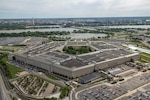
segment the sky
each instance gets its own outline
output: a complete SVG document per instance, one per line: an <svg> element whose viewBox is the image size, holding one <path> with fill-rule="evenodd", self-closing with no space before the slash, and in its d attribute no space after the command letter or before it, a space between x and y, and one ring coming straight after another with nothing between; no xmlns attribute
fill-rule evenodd
<svg viewBox="0 0 150 100"><path fill-rule="evenodd" d="M0 19L7 18L33 18L31 17L38 18L69 18L88 17L124 17L143 16L150 16L150 0L0 0Z"/></svg>

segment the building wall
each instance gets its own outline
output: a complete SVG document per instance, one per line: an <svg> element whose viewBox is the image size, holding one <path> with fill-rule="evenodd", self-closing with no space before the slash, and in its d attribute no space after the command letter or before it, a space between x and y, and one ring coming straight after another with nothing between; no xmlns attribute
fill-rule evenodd
<svg viewBox="0 0 150 100"><path fill-rule="evenodd" d="M122 57L117 58L106 61L100 62L95 65L95 70L99 70L111 67L124 63L128 61L132 61L130 60L133 59L135 61L139 59L140 57L141 56L137 53L135 54L133 54Z"/></svg>
<svg viewBox="0 0 150 100"><path fill-rule="evenodd" d="M71 78L72 76L72 71L62 68L60 67L62 66L58 67L54 66L53 68L53 72L57 73L58 74L66 76Z"/></svg>
<svg viewBox="0 0 150 100"><path fill-rule="evenodd" d="M128 60L134 59L132 60L136 61L140 59L140 54L138 53L133 54L128 56L126 56Z"/></svg>
<svg viewBox="0 0 150 100"><path fill-rule="evenodd" d="M82 76L90 73L94 72L94 67L96 66L92 66L90 67L89 67L77 70L73 71L72 76L74 78Z"/></svg>
<svg viewBox="0 0 150 100"><path fill-rule="evenodd" d="M48 64L38 61L34 60L34 59L21 56L17 55L15 55L16 60L24 62L24 63L32 65L37 67L42 68L48 71L49 72L53 71L51 70L52 68L51 69L52 66Z"/></svg>
<svg viewBox="0 0 150 100"><path fill-rule="evenodd" d="M26 57L17 55L15 55L16 60L18 60L28 64L30 64L37 67L42 68L48 71L49 72L53 72L57 73L61 75L67 76L69 78L74 78L78 77L94 72L94 70L98 70L107 68L115 66L119 64L121 64L128 61L131 61L131 59L136 60L138 60L140 57L141 56L137 53L129 55L126 56L113 59L106 61L100 62L94 65L90 65L86 67L84 65L84 67L70 70L66 68L59 66L59 67L55 65L47 64L43 62L38 61L31 58Z"/></svg>
<svg viewBox="0 0 150 100"><path fill-rule="evenodd" d="M26 62L26 59L28 58L18 55L14 55L15 58L17 58L15 59L19 61Z"/></svg>
<svg viewBox="0 0 150 100"><path fill-rule="evenodd" d="M107 68L108 66L107 62L102 62L95 65L95 70L98 70Z"/></svg>

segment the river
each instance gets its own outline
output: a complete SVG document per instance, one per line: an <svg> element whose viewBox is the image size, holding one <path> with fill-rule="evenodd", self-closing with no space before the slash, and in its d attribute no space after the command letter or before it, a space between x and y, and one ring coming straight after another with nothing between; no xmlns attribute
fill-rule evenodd
<svg viewBox="0 0 150 100"><path fill-rule="evenodd" d="M86 39L96 37L94 38L101 37L106 37L107 35L108 34L98 33L100 34L96 33L70 33L72 34L60 36L56 35L54 36L59 37L71 37L73 39Z"/></svg>
<svg viewBox="0 0 150 100"><path fill-rule="evenodd" d="M118 26L100 26L96 28L139 28L146 29L150 28L150 25L122 25Z"/></svg>
<svg viewBox="0 0 150 100"><path fill-rule="evenodd" d="M25 29L11 30L0 30L0 33L15 33L28 32L28 31L33 32L39 31L40 32L44 32L57 31L66 31L73 32L74 30L78 30L80 29L72 28L44 28L42 29Z"/></svg>

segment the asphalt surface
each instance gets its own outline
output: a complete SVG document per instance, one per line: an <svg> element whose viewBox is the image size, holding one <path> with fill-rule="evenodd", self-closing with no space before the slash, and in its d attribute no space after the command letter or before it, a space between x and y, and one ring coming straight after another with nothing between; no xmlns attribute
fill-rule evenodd
<svg viewBox="0 0 150 100"><path fill-rule="evenodd" d="M1 75L0 73L0 92L1 90L0 95L0 100L11 100L11 99L6 88Z"/></svg>
<svg viewBox="0 0 150 100"><path fill-rule="evenodd" d="M4 97L3 96L2 88L0 84L0 100L4 100ZM1 84L1 83L0 83Z"/></svg>
<svg viewBox="0 0 150 100"><path fill-rule="evenodd" d="M140 47L136 47L132 45L123 45L126 46L131 49L134 50L138 50L142 52L144 52L150 54L150 50L141 48Z"/></svg>
<svg viewBox="0 0 150 100"><path fill-rule="evenodd" d="M81 87L73 89L70 94L69 97L70 95L70 100L79 100L81 99L76 97L78 93L80 93L82 91L88 90L92 88L93 87L95 87L101 85L101 84L106 82L106 80L96 83L87 85L82 85Z"/></svg>

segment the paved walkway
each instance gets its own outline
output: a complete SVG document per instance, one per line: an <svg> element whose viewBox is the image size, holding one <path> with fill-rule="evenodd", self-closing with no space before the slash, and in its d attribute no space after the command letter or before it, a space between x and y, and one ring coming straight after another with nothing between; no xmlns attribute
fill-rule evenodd
<svg viewBox="0 0 150 100"><path fill-rule="evenodd" d="M54 98L59 98L60 94L60 92L49 96L49 98L56 97Z"/></svg>
<svg viewBox="0 0 150 100"><path fill-rule="evenodd" d="M32 39L30 38L28 38L26 39L19 44L24 44L28 41Z"/></svg>
<svg viewBox="0 0 150 100"><path fill-rule="evenodd" d="M32 74L42 78L48 81L50 81L50 82L60 86L65 87L66 86L64 82L60 80L54 80L49 78L44 74L41 72L31 72Z"/></svg>

